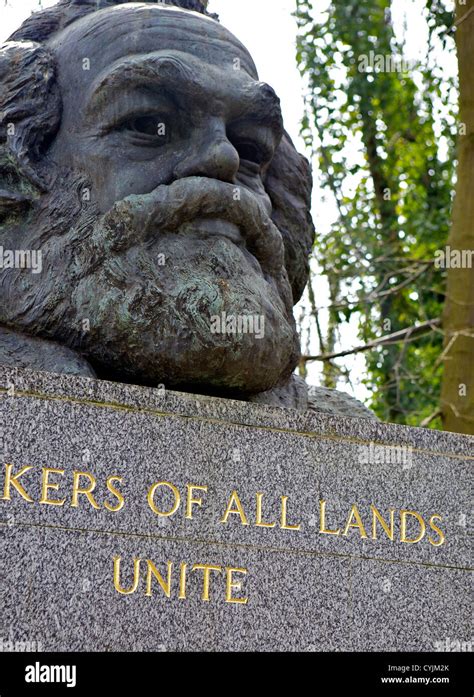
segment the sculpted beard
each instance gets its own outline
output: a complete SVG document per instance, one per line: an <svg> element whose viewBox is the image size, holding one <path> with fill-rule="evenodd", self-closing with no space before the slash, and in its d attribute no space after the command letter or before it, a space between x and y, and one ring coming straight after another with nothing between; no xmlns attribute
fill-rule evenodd
<svg viewBox="0 0 474 697"><path fill-rule="evenodd" d="M13 270L1 295L8 300L1 321L17 329L62 343L83 353L101 378L113 374L115 379L187 389L222 388L244 394L260 393L287 379L296 365L299 348L292 311L292 295L284 263L284 250L281 236L258 197L240 186L241 200L235 200L235 185L196 176L161 186L149 194L129 196L101 217L91 203L80 205L82 184L70 174L62 174L60 187L55 187L29 229L29 248L42 250L44 272L36 277ZM252 334L212 334L211 317L223 314L235 317L264 317L265 335L259 339ZM228 221L219 233L222 223L208 218Z"/></svg>

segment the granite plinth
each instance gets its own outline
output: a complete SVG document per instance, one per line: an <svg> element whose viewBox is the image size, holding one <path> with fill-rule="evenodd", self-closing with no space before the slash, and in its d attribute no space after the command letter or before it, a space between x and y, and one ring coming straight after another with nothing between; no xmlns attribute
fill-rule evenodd
<svg viewBox="0 0 474 697"><path fill-rule="evenodd" d="M345 650L444 650L447 641L471 642L470 605L471 556L468 533L474 442L472 437L389 425L356 418L341 418L200 396L23 370L0 368L0 432L3 450L0 472L1 617L0 634L4 646L25 641L46 650L159 650L163 651L264 650L340 651Z"/></svg>

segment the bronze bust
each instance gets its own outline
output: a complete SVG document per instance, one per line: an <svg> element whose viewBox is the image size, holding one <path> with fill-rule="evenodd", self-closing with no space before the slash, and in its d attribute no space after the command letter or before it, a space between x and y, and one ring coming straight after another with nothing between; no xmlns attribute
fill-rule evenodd
<svg viewBox="0 0 474 697"><path fill-rule="evenodd" d="M165 384L170 389L306 408L308 403L305 384L292 375L299 359L299 342L292 310L304 291L314 231L310 215L311 177L308 161L298 154L284 130L279 100L272 87L259 81L255 66L246 48L195 0L132 3L109 0L61 0L55 7L33 14L0 49L0 244L4 262L0 274L0 363L145 385ZM36 269L27 266L35 258Z"/></svg>

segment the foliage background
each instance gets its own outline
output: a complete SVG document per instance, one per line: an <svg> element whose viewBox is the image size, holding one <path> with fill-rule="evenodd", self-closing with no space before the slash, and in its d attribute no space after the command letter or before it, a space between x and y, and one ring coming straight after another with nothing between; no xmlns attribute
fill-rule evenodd
<svg viewBox="0 0 474 697"><path fill-rule="evenodd" d="M337 205L337 216L327 233L318 234L314 250L315 270L308 294L309 318L302 339L307 348L311 345L310 333L316 333L319 346L318 356L305 355L299 370L304 375L310 360L323 359L323 384L329 388L351 380L343 358L324 359L338 350L343 325L356 319L360 344L376 343L375 349L365 349L366 375L364 382L371 395L371 406L384 421L442 428L439 412L442 366L443 335L439 324L445 296L446 272L435 267L435 252L446 245L450 225L456 163L457 119L457 81L446 75L441 57L455 51L451 28L455 19L449 5L440 0L418 0L428 36L425 58L417 64L401 64L405 56L403 38L397 37L392 20L392 4L398 0L331 0L322 11L320 1L296 0L298 29L297 62L306 84L305 105L302 133L318 165L316 172L323 189ZM318 294L318 273L326 278L330 304L322 321L322 304ZM381 342L382 337L400 332L393 342ZM372 56L372 66L365 69L362 60Z"/></svg>

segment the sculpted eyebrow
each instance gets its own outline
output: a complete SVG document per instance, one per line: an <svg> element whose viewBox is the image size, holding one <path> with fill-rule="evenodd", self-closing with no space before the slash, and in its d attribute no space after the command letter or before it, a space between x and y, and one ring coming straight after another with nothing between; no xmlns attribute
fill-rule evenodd
<svg viewBox="0 0 474 697"><path fill-rule="evenodd" d="M190 95L190 83L194 86L194 100L201 90L205 99L205 90L202 86L199 71L174 56L138 56L122 62L114 67L106 75L100 76L93 85L86 112L87 116L97 116L97 111L104 111L116 94L122 97L127 88L136 90L142 88L147 88L151 98L153 89L163 84L168 95L177 94L184 98ZM271 128L277 137L281 137L283 130L283 121L279 98L271 87L265 83L254 82L242 95L242 112L237 121L253 120Z"/></svg>
<svg viewBox="0 0 474 697"><path fill-rule="evenodd" d="M283 121L280 100L274 91L269 85L263 84L259 84L248 107L247 114L243 116L242 121L246 118L259 122L263 125L270 127L275 131L276 135L281 137L283 133Z"/></svg>
<svg viewBox="0 0 474 697"><path fill-rule="evenodd" d="M190 67L185 65L180 61L174 58L163 57L163 58L150 58L141 61L133 60L121 63L104 76L99 78L93 86L91 95L88 101L87 113L106 107L106 100L113 98L115 92L121 96L127 87L135 89L142 87L152 88L162 84L168 87L172 85L174 92L185 92L185 86L192 82L197 82L194 72Z"/></svg>
<svg viewBox="0 0 474 697"><path fill-rule="evenodd" d="M106 130L117 125L123 118L127 118L137 114L145 114L168 113L171 108L174 114L179 107L167 89L157 90L157 85L147 86L133 85L129 91L122 89L114 90L113 94L105 87L92 101L87 108L86 116L95 122L100 122L101 126Z"/></svg>

